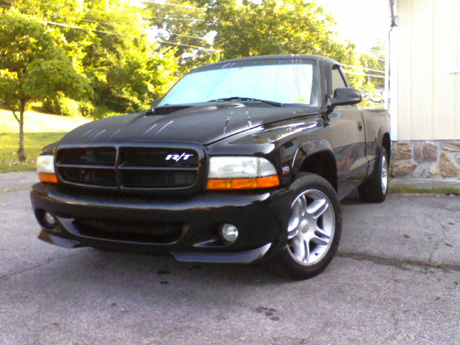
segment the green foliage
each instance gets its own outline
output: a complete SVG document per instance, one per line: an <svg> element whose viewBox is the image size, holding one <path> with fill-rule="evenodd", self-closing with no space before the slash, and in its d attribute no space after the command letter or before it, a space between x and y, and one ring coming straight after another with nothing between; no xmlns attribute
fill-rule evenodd
<svg viewBox="0 0 460 345"><path fill-rule="evenodd" d="M89 78L94 94L91 100L94 106L106 108L110 111L123 112L139 111L149 106L153 100L163 95L167 87L177 80L176 74L178 67L174 52L170 49L160 49L148 40L147 25L141 19L142 8L133 6L129 0L91 0L87 1L69 0L42 1L38 0L14 0L12 11L27 14L49 23L50 30L57 43L71 56L74 67Z"/></svg>
<svg viewBox="0 0 460 345"><path fill-rule="evenodd" d="M165 51L149 54L146 51L136 56L131 56L127 57L107 70L102 79L95 80L96 89L100 98L96 104L105 106L115 111L122 112L135 112L147 107L156 99L162 96L173 84L177 79L175 73L177 70L177 65L173 50ZM95 74L93 78L97 78Z"/></svg>
<svg viewBox="0 0 460 345"><path fill-rule="evenodd" d="M214 62L220 59L219 52L214 49L212 45L212 40L213 34L209 25L208 17L204 7L198 8L206 4L192 0L174 1L179 6L167 6L161 3L145 2L146 10L146 18L152 27L156 28L156 38L162 47L175 47L175 56L179 59L179 63L181 74L184 74L194 67L205 64Z"/></svg>
<svg viewBox="0 0 460 345"><path fill-rule="evenodd" d="M43 25L18 16L2 15L0 19L0 102L6 105L11 110L19 125L19 148L18 152L20 161L26 161L24 149L24 112L28 104L33 101L43 100L49 96L61 92L65 95L79 100L90 94L90 90L85 79L75 71L70 61L63 50L56 46L52 38L47 32Z"/></svg>
<svg viewBox="0 0 460 345"><path fill-rule="evenodd" d="M146 3L151 23L159 29L157 39L168 42L160 45L176 44L181 45L177 51L181 56L182 72L204 63L250 56L281 54L311 54L331 57L342 63L356 65L360 63L355 45L348 41L340 42L337 33L333 31L334 18L313 1L301 0L265 0L260 3L244 0L222 0L218 1L204 0L187 0L174 2L183 7ZM362 88L365 83L363 76L348 75L353 87ZM214 37L212 46L209 42L210 37ZM199 49L193 46L204 47Z"/></svg>
<svg viewBox="0 0 460 345"><path fill-rule="evenodd" d="M25 139L25 150L28 158L24 161L19 160L16 152L17 150L17 133L0 133L0 141L3 143L0 146L0 173L24 171L32 171L36 170L36 159L40 153L41 149L45 146L57 141L61 139L64 133L55 132L45 133L29 133Z"/></svg>
<svg viewBox="0 0 460 345"><path fill-rule="evenodd" d="M108 117L123 115L125 113L116 112L104 105L99 105L101 106L95 106L94 109L92 116L92 118L96 120Z"/></svg>
<svg viewBox="0 0 460 345"><path fill-rule="evenodd" d="M6 172L23 171L31 171L36 169L36 159L43 147L57 141L67 132L89 121L79 117L77 118L50 115L36 112L36 103L31 108L31 110L25 114L25 129L27 133L24 139L24 147L27 158L23 163L18 159L17 150L18 127L17 122L8 110L0 108L0 173Z"/></svg>
<svg viewBox="0 0 460 345"><path fill-rule="evenodd" d="M215 48L223 50L223 58L228 59L256 55L283 54L312 54L328 56L342 61L349 60L349 56L352 51L348 47L337 42L337 38L331 28L333 21L331 16L313 2L302 0L266 0L259 5L249 1L225 0L210 6L208 12L208 16L220 19L213 22L212 28L217 32L215 40Z"/></svg>
<svg viewBox="0 0 460 345"><path fill-rule="evenodd" d="M196 66L221 60L256 55L279 54L314 54L332 57L344 64L359 65L372 68L374 62L359 56L352 42L341 42L332 28L334 18L312 0L264 0L260 3L244 0L175 0L173 6L147 1L142 8L134 6L130 0L56 0L52 1L32 0L2 0L11 5L7 13L16 16L26 16L37 22L46 22L48 35L62 49L60 54L70 56L73 69L79 74L85 76L93 92L90 98L93 107L83 106L81 112L97 117L110 113L135 112L146 108L156 99L162 96L179 77ZM67 69L57 63L35 65L37 79L45 79L45 86L52 88L70 81ZM348 75L351 85L369 94L377 84L357 75ZM2 84L10 83L13 77L3 70ZM72 88L79 89L78 83L72 82L65 85L71 98ZM42 98L44 94L38 88L34 96ZM151 42L152 33L156 33L157 44ZM59 102L54 94L47 94L47 98L55 98L54 103ZM62 61L60 57L54 60Z"/></svg>
<svg viewBox="0 0 460 345"><path fill-rule="evenodd" d="M376 46L371 49L372 54L362 54L360 57L360 66L374 70L385 71L385 43L378 39ZM383 88L384 86L384 79L378 78L370 78L366 80L366 84L371 84L376 87ZM377 74L375 73L369 72L369 74Z"/></svg>
<svg viewBox="0 0 460 345"><path fill-rule="evenodd" d="M57 97L47 97L42 103L41 111L51 114L60 115L61 113L61 111L58 99Z"/></svg>
<svg viewBox="0 0 460 345"><path fill-rule="evenodd" d="M22 106L31 101L43 100L49 95L60 91L70 97L77 98L83 98L89 91L85 78L78 75L62 50L54 44L52 39L41 24L20 17L0 16L0 101L15 111L20 111Z"/></svg>
<svg viewBox="0 0 460 345"><path fill-rule="evenodd" d="M385 71L385 46L383 42L379 40L375 47L371 48L372 54L363 54L360 56L359 65L368 69L367 74L372 76L365 77L363 80L363 84L360 90L367 99L363 99L363 107L370 108L383 108L384 104L383 103L375 103L369 99L384 99L382 94L385 82L384 74L375 71Z"/></svg>
<svg viewBox="0 0 460 345"><path fill-rule="evenodd" d="M85 117L92 117L95 111L95 107L94 106L91 102L87 101L80 101L78 104L78 109L80 114Z"/></svg>
<svg viewBox="0 0 460 345"><path fill-rule="evenodd" d="M73 117L77 117L81 115L79 102L64 96L62 93L58 93L55 97L46 99L43 103L43 111L53 114L62 115L67 115Z"/></svg>

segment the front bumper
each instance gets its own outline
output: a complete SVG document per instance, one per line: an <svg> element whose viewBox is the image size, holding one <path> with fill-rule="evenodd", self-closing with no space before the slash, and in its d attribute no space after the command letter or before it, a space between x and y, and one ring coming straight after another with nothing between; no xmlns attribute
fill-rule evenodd
<svg viewBox="0 0 460 345"><path fill-rule="evenodd" d="M72 190L57 186L38 183L33 186L31 192L32 206L42 228L39 238L53 244L71 248L88 246L107 250L149 253L171 253L178 261L233 263L250 263L273 256L286 245L286 231L293 194L290 189L281 189L266 191L230 193L208 193L192 196L163 198L128 195L105 194ZM228 244L220 238L218 228L223 222L235 225L240 232L236 243ZM56 225L51 227L43 222L43 215L47 211L56 218ZM88 231L87 220L91 220L90 224L104 224L103 228L96 231ZM177 230L166 235L165 231L172 228ZM112 224L113 228L106 224Z"/></svg>

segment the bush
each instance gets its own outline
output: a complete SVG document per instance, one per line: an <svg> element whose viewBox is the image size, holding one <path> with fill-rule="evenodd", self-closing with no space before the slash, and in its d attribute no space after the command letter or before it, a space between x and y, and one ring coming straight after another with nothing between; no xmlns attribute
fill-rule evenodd
<svg viewBox="0 0 460 345"><path fill-rule="evenodd" d="M51 98L47 98L43 101L42 106L42 110L47 113L56 114L60 114L60 108L57 99Z"/></svg>
<svg viewBox="0 0 460 345"><path fill-rule="evenodd" d="M111 109L108 107L104 105L100 105L102 106L95 106L95 108L93 113L91 117L95 120L97 120L108 117L123 115L127 114L125 113L119 112L115 112Z"/></svg>
<svg viewBox="0 0 460 345"><path fill-rule="evenodd" d="M81 115L79 108L79 104L76 101L66 97L60 97L59 99L59 103L62 116L63 115L67 115L73 117L77 117Z"/></svg>
<svg viewBox="0 0 460 345"><path fill-rule="evenodd" d="M93 117L95 113L96 110L94 106L91 102L87 101L82 101L78 103L79 107L79 111L82 116L87 117Z"/></svg>
<svg viewBox="0 0 460 345"><path fill-rule="evenodd" d="M60 92L54 97L50 97L45 100L42 107L44 111L50 113L58 115L65 115L73 117L76 117L81 115L79 104L74 100L64 96Z"/></svg>

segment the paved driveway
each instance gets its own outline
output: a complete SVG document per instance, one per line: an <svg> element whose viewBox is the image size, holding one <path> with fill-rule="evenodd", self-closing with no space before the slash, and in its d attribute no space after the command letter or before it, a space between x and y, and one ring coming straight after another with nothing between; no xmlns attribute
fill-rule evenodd
<svg viewBox="0 0 460 345"><path fill-rule="evenodd" d="M293 282L278 278L261 266L219 265L204 264L194 265L175 262L172 258L98 252L91 249L66 250L43 243L36 239L38 227L31 211L27 186L35 178L33 174L7 174L0 177L0 344L238 344L459 344L460 335L460 198L445 196L414 196L390 195L383 205L362 204L352 197L343 202L344 228L339 254L323 274L307 281Z"/></svg>

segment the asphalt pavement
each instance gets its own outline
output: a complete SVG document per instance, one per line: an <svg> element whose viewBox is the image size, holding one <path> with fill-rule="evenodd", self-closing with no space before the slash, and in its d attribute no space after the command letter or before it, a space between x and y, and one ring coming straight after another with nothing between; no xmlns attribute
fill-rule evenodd
<svg viewBox="0 0 460 345"><path fill-rule="evenodd" d="M36 178L34 173L0 174L0 344L44 344L172 344L271 344L282 345L313 344L460 344L460 197L441 195L404 195L390 194L384 204L362 204L354 195L342 202L344 219L342 239L339 252L325 272L309 281L292 282L275 276L262 265L223 265L178 263L173 258L101 252L87 248L68 250L46 244L36 238L39 228L31 211L28 188Z"/></svg>

